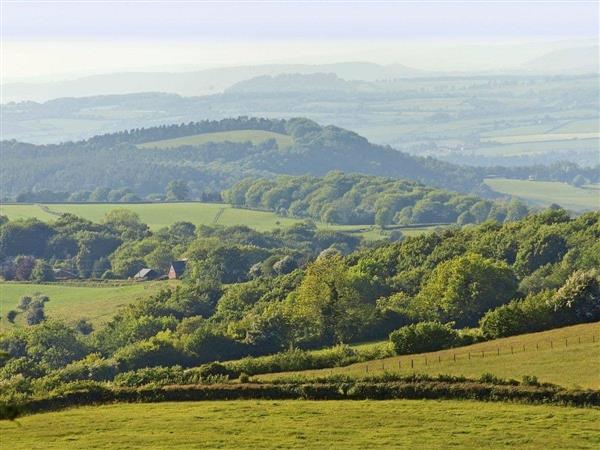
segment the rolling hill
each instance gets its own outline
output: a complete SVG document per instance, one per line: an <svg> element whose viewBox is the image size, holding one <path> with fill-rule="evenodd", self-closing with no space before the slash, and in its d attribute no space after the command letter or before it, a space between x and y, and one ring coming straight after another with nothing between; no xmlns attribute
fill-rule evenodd
<svg viewBox="0 0 600 450"><path fill-rule="evenodd" d="M271 374L256 376L262 380L284 378L289 375L300 375L308 378L333 374L364 376L382 373L386 371L400 374L423 373L433 375L454 375L478 378L486 372L498 377L520 379L524 376L536 376L540 381L553 383L566 387L576 387L600 390L600 323L591 323L510 337L442 351L411 355L398 356L354 364L344 367L288 373ZM388 345L386 343L369 345Z"/></svg>

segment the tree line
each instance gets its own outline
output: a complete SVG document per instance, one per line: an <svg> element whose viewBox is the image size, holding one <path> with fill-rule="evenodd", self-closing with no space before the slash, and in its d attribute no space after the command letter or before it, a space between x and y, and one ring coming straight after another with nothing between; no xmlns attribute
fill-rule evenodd
<svg viewBox="0 0 600 450"><path fill-rule="evenodd" d="M480 223L490 220L502 222L517 220L527 215L529 210L525 204L515 199L503 202L486 200L473 195L464 195L434 188L412 181L337 172L331 172L321 178L306 176L283 176L276 179L245 179L222 193L223 199L234 206L263 209L274 211L283 216L309 218L327 223L340 224L376 224L382 227L395 225L456 223L460 225Z"/></svg>

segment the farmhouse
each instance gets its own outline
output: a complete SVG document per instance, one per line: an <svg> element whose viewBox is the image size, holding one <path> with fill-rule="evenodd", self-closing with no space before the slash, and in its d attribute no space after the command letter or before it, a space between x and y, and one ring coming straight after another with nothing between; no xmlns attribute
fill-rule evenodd
<svg viewBox="0 0 600 450"><path fill-rule="evenodd" d="M168 278L171 279L180 279L183 274L186 268L187 260L179 260L177 261L172 261L168 274Z"/></svg>
<svg viewBox="0 0 600 450"><path fill-rule="evenodd" d="M154 270L149 268L144 268L139 271L139 272L135 274L133 278L139 280L152 280L157 278L158 277L158 273Z"/></svg>

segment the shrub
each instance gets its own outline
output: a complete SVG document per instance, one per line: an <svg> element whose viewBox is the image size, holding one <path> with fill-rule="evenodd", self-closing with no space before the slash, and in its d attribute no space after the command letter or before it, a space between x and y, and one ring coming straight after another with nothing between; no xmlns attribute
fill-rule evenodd
<svg viewBox="0 0 600 450"><path fill-rule="evenodd" d="M407 354L434 351L452 347L459 342L459 336L457 331L451 328L450 324L442 324L438 322L422 322L406 326L392 332L389 337L394 349L397 354Z"/></svg>

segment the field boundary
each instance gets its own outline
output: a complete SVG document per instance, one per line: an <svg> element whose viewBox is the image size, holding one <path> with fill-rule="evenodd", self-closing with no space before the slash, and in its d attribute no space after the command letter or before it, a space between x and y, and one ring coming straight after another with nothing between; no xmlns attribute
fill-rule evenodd
<svg viewBox="0 0 600 450"><path fill-rule="evenodd" d="M329 400L367 400L424 399L452 400L463 399L483 401L529 403L534 404L553 404L559 406L596 407L600 406L600 390L570 390L552 385L531 385L499 384L449 377L433 379L415 377L404 379L374 380L346 379L326 379L310 383L262 383L258 382L182 385L176 385L157 387L150 386L139 388L111 388L99 383L90 383L72 391L44 398L32 399L13 406L28 414L63 409L76 406L98 405L110 403L144 403L194 401L258 399L263 400L288 400L295 399L324 401Z"/></svg>

